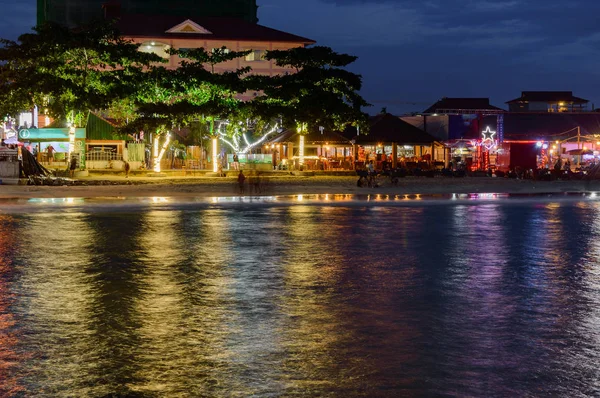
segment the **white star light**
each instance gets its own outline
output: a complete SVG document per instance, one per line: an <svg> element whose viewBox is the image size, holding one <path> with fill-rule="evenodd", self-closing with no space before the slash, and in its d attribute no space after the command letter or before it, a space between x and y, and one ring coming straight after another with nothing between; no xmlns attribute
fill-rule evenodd
<svg viewBox="0 0 600 398"><path fill-rule="evenodd" d="M496 141L495 143L494 136L496 135L496 131L492 131L489 126L487 126L485 131L482 132L482 146L486 148L489 152L492 148L496 146Z"/></svg>
<svg viewBox="0 0 600 398"><path fill-rule="evenodd" d="M482 132L483 140L484 141L490 139L488 140L494 141L494 136L496 133L496 131L492 131L489 126L487 126L485 131Z"/></svg>

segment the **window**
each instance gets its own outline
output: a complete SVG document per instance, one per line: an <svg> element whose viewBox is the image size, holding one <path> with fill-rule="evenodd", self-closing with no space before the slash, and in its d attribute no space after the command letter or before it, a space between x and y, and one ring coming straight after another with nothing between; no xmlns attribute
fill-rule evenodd
<svg viewBox="0 0 600 398"><path fill-rule="evenodd" d="M171 54L167 54L170 47L168 44L152 41L148 41L141 44L139 48L139 52L149 53L153 53L163 58L169 58Z"/></svg>
<svg viewBox="0 0 600 398"><path fill-rule="evenodd" d="M247 55L246 54L245 60L249 62L258 61L264 61L265 59L266 51L262 50L253 50L252 52Z"/></svg>
<svg viewBox="0 0 600 398"><path fill-rule="evenodd" d="M211 53L221 52L223 54L227 54L231 53L231 50L225 47L220 47L222 48L212 48Z"/></svg>

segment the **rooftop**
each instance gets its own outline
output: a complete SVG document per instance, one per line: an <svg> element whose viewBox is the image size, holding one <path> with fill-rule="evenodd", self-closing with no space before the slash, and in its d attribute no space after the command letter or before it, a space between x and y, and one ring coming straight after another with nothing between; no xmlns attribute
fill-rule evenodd
<svg viewBox="0 0 600 398"><path fill-rule="evenodd" d="M370 127L368 134L356 135L356 128L350 128L345 131L344 135L349 138L354 140L358 144L366 144L393 143L411 145L430 145L438 139L422 130L402 120L398 117L388 113L383 113L378 115L370 117L369 122Z"/></svg>
<svg viewBox="0 0 600 398"><path fill-rule="evenodd" d="M506 102L507 104L521 102L563 102L584 104L589 102L588 100L573 96L572 91L523 91L520 97Z"/></svg>
<svg viewBox="0 0 600 398"><path fill-rule="evenodd" d="M489 98L452 98L444 97L438 101L423 112L424 113L457 113L447 111L461 111L468 110L479 111L486 110L498 112L504 110L490 104Z"/></svg>
<svg viewBox="0 0 600 398"><path fill-rule="evenodd" d="M220 40L245 41L260 41L311 44L316 43L313 40L249 22L239 18L199 17L185 17L165 15L157 15L123 14L117 20L117 25L121 33L127 37L146 38ZM172 30L180 25L181 29ZM192 22L187 26L183 26L187 22Z"/></svg>

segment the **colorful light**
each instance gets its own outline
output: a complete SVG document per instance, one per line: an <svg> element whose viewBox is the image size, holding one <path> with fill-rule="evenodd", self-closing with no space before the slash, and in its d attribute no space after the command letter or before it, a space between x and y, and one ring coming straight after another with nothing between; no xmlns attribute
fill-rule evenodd
<svg viewBox="0 0 600 398"><path fill-rule="evenodd" d="M496 131L492 131L490 127L488 125L485 130L482 133L482 141L481 145L489 151L490 150L496 146L496 142L494 138L495 134L496 136Z"/></svg>

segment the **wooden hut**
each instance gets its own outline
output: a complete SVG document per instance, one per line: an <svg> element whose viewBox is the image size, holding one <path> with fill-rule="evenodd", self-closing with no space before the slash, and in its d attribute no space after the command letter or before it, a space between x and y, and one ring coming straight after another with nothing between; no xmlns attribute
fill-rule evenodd
<svg viewBox="0 0 600 398"><path fill-rule="evenodd" d="M353 145L351 141L339 133L332 131L312 131L307 133L301 134L292 129L288 129L265 144L263 148L263 153L272 153L278 168L297 169L302 165L308 170L348 170L353 168L352 160L353 149ZM304 153L301 153L301 140L304 140Z"/></svg>
<svg viewBox="0 0 600 398"><path fill-rule="evenodd" d="M345 131L345 136L356 144L354 148L354 155L358 167L372 160L378 168L387 161L393 168L397 167L399 162L405 167L419 166L423 168L438 165L442 167L445 156L444 146L436 141L435 137L389 113L384 113L371 117L369 121L369 132L358 132L356 128L350 128Z"/></svg>

